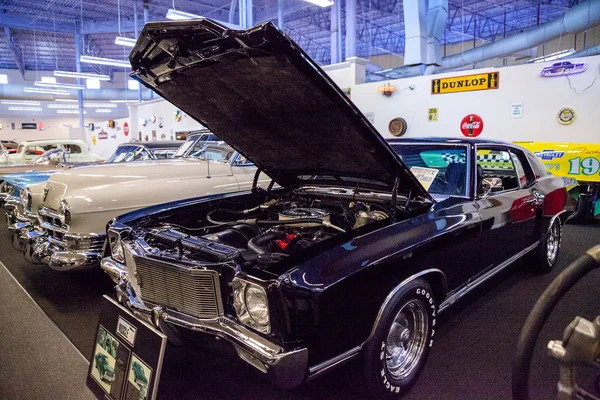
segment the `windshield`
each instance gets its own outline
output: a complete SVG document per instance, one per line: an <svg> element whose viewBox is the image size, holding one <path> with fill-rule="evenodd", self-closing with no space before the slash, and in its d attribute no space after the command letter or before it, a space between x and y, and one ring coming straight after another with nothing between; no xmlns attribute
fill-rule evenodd
<svg viewBox="0 0 600 400"><path fill-rule="evenodd" d="M216 135L212 134L202 134L200 135L193 135L189 136L187 140L177 151L174 156L175 158L184 157L198 157L201 151L209 144L213 144L220 140Z"/></svg>
<svg viewBox="0 0 600 400"><path fill-rule="evenodd" d="M127 145L123 146L119 146L111 156L106 161L106 163L116 163L121 162L140 161L147 160L151 159L151 156L147 149L143 147L135 145Z"/></svg>
<svg viewBox="0 0 600 400"><path fill-rule="evenodd" d="M51 160L58 164L66 162L64 150L60 149L54 149L46 152L42 155L36 158L33 162L35 164L48 164Z"/></svg>
<svg viewBox="0 0 600 400"><path fill-rule="evenodd" d="M428 192L432 194L436 194L454 196L467 196L467 147L459 145L452 146L429 144L392 144L393 148L402 160Z"/></svg>
<svg viewBox="0 0 600 400"><path fill-rule="evenodd" d="M230 151L220 148L207 147L200 151L195 154L191 154L191 156L204 160L223 162L228 162L233 154L233 149L229 150Z"/></svg>

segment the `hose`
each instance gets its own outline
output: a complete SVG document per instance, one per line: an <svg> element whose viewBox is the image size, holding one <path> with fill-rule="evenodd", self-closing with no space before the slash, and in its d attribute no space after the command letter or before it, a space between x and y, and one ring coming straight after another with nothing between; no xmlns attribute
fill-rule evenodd
<svg viewBox="0 0 600 400"><path fill-rule="evenodd" d="M539 335L546 321L556 305L571 288L590 271L600 267L600 244L589 250L582 256L571 264L555 278L542 294L531 311L524 324L519 337L515 359L513 363L512 384L512 390L513 400L529 400L529 378L532 356Z"/></svg>
<svg viewBox="0 0 600 400"><path fill-rule="evenodd" d="M314 223L322 225L339 231L345 234L345 230L327 221L322 220L317 218L301 218L303 219L279 220L257 220L254 222L258 225L288 225L299 224Z"/></svg>
<svg viewBox="0 0 600 400"><path fill-rule="evenodd" d="M247 245L249 249L253 251L258 254L265 254L266 252L261 246L273 240L281 240L286 238L286 233L281 231L271 231L273 232L268 232L261 235L256 236L248 241Z"/></svg>

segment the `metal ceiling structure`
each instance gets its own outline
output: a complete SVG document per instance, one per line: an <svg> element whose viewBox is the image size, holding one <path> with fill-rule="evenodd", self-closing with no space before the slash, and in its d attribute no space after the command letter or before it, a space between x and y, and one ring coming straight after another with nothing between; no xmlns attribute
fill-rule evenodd
<svg viewBox="0 0 600 400"><path fill-rule="evenodd" d="M126 60L130 48L114 44L115 36L134 37L134 20L138 20L137 29L141 30L144 21L164 20L168 9L174 9L226 22L230 20L230 9L233 5L233 21L238 21L238 0L0 0L0 24L3 36L0 40L0 68L46 71L59 69L74 71L76 67L75 34L81 31L81 54L122 60ZM448 0L448 14L442 45L476 41L478 45L523 32L559 17L581 0ZM278 24L279 4L282 4L284 18L283 29L319 63L325 66L331 62L331 7L323 8L302 0L252 0L254 24L270 20ZM356 56L365 58L385 54L403 55L405 40L403 5L401 0L357 0ZM82 64L82 71L109 73L120 68ZM346 8L345 1L341 0L340 13L342 39L346 34L345 29ZM344 39L340 42L344 50Z"/></svg>

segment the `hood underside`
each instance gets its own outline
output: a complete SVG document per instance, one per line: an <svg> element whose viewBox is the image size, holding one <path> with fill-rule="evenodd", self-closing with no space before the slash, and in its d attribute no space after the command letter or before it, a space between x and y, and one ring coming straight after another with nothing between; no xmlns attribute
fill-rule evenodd
<svg viewBox="0 0 600 400"><path fill-rule="evenodd" d="M430 198L428 194L369 122L350 100L303 50L270 22L244 31L232 31L209 20L198 20L148 23L145 27L130 56L133 69L132 76L208 128L254 163L282 186L322 182L390 190L396 181L400 192Z"/></svg>

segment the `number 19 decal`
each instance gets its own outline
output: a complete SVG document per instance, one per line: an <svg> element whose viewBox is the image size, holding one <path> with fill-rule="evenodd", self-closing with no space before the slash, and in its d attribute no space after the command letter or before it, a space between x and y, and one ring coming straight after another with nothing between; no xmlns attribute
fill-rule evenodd
<svg viewBox="0 0 600 400"><path fill-rule="evenodd" d="M600 162L597 158L590 157L584 158L582 161L579 157L569 160L570 166L569 174L578 175L580 174L580 170L585 175L594 175L598 173L600 169Z"/></svg>

